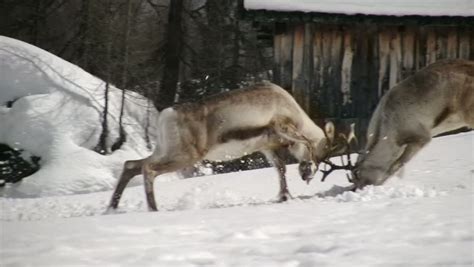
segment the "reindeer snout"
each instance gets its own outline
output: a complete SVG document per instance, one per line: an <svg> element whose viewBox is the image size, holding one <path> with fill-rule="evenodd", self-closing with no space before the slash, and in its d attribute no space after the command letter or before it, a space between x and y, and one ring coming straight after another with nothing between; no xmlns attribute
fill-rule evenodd
<svg viewBox="0 0 474 267"><path fill-rule="evenodd" d="M302 179L302 180L307 182L308 185L311 180L312 180L317 170L317 166L311 162L309 161L304 161L299 163L299 172Z"/></svg>
<svg viewBox="0 0 474 267"><path fill-rule="evenodd" d="M379 185L383 184L386 179L387 175L386 174L383 170L376 168L364 168L362 169L355 169L352 173L352 180L356 187L356 188L360 189L368 185Z"/></svg>
<svg viewBox="0 0 474 267"><path fill-rule="evenodd" d="M355 169L351 172L350 176L350 180L354 185L354 191L358 189L360 189L367 185L368 184L364 181L366 180L361 179L360 174L360 170L356 169Z"/></svg>

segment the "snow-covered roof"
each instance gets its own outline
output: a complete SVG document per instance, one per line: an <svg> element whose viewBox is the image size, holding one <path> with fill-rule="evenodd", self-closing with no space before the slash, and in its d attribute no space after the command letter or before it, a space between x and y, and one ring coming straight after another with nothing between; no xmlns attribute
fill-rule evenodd
<svg viewBox="0 0 474 267"><path fill-rule="evenodd" d="M377 15L400 16L418 15L423 16L460 16L465 17L474 16L474 0L244 0L244 7L249 10L263 10L287 12L295 11L300 12L309 12L332 13L354 15L354 14Z"/></svg>

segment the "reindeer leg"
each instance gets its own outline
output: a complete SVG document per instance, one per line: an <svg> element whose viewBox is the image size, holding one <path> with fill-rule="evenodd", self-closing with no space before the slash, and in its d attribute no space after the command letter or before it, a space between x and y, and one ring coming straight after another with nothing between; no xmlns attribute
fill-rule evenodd
<svg viewBox="0 0 474 267"><path fill-rule="evenodd" d="M300 133L298 131L293 125L287 125L283 127L276 127L275 131L280 137L289 141L290 142L298 143L303 145L307 148L308 157L304 156L298 156L292 153L300 162L299 167L299 172L303 180L304 180L308 185L313 178L319 167L320 161L316 155L313 146L311 142L307 137Z"/></svg>
<svg viewBox="0 0 474 267"><path fill-rule="evenodd" d="M403 179L405 176L405 167L404 165L400 167L400 168L396 173L396 174L398 177Z"/></svg>
<svg viewBox="0 0 474 267"><path fill-rule="evenodd" d="M150 211L157 211L156 203L154 193L154 181L155 179L158 174L158 172L151 169L150 163L145 163L143 166L144 185L146 197L149 212Z"/></svg>
<svg viewBox="0 0 474 267"><path fill-rule="evenodd" d="M156 177L162 174L167 173L173 172L193 165L197 160L181 159L182 160L169 161L164 163L158 162L150 162L143 164L144 184L147 203L149 211L158 211L156 204L154 193L154 181Z"/></svg>
<svg viewBox="0 0 474 267"><path fill-rule="evenodd" d="M143 163L143 159L139 160L130 160L125 162L124 165L123 170L118 183L115 189L109 204L108 209L108 210L115 209L117 208L121 197L123 192L126 187L126 186L133 177L141 173Z"/></svg>
<svg viewBox="0 0 474 267"><path fill-rule="evenodd" d="M390 175L394 174L396 172L401 168L412 158L432 139L428 137L429 138L421 138L414 142L407 143L405 149L400 156L392 165L389 170Z"/></svg>
<svg viewBox="0 0 474 267"><path fill-rule="evenodd" d="M264 153L266 157L272 164L277 170L279 175L279 180L280 190L278 196L278 201L281 202L287 201L288 199L293 198L289 192L288 188L285 174L286 172L286 165L283 159L282 151L281 149L283 148L278 149L265 151L264 152Z"/></svg>

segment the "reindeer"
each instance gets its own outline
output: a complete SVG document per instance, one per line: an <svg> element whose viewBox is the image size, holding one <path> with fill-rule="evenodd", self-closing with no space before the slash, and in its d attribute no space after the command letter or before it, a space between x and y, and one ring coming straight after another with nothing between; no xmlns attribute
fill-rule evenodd
<svg viewBox="0 0 474 267"><path fill-rule="evenodd" d="M460 60L442 60L428 66L391 88L381 99L371 118L367 133L367 143L365 149L359 156L353 172L352 179L358 189L368 185L379 185L384 183L389 177L395 173L406 163L435 136L442 133L464 127L474 128L474 61Z"/></svg>
<svg viewBox="0 0 474 267"><path fill-rule="evenodd" d="M110 201L109 210L116 209L122 194L129 181L135 176L142 173L144 178L144 184L148 208L151 212L157 210L153 188L155 176L176 171L190 166L205 159L213 161L220 160L228 160L258 151L262 152L278 171L280 188L278 196L279 201L284 201L291 197L287 187L285 175L286 170L285 163L282 157L282 151L287 150L300 161L299 169L302 179L308 183L313 177L318 168L318 164L326 159L337 150L338 146L333 143L334 137L334 127L333 123L327 123L324 131L311 120L290 94L276 84L264 83L247 88L235 90L221 94L193 103L188 103L174 106L166 109L161 112L158 119L158 138L155 150L149 157L142 159L125 161L123 171Z"/></svg>

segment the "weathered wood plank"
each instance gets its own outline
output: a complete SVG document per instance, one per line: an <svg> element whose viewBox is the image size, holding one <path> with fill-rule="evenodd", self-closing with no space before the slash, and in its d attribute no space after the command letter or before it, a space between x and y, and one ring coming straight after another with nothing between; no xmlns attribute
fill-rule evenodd
<svg viewBox="0 0 474 267"><path fill-rule="evenodd" d="M441 59L445 59L448 58L448 51L447 46L448 32L449 28L443 27L439 27L441 28L436 28L435 33L436 31L436 61Z"/></svg>
<svg viewBox="0 0 474 267"><path fill-rule="evenodd" d="M367 65L369 77L367 82L368 86L367 98L369 104L367 106L367 112L364 116L371 116L373 110L374 110L379 99L378 89L379 81L379 71L380 67L379 52L379 37L380 27L376 25L372 27L364 27L364 29L372 29L367 35L368 40L368 58Z"/></svg>
<svg viewBox="0 0 474 267"><path fill-rule="evenodd" d="M447 58L453 58L451 59L458 58L458 38L457 29L455 28L450 27L447 38Z"/></svg>
<svg viewBox="0 0 474 267"><path fill-rule="evenodd" d="M377 40L375 32L374 27L367 27L364 25L360 25L351 30L352 36L352 40L353 57L351 69L351 86L352 108L349 118L356 118L356 134L362 144L365 144L365 128L363 124L363 120L369 120L372 109L372 101L376 101L376 96L377 90L373 89L377 87L377 78L376 73L377 71L375 58L373 50L377 46L373 39Z"/></svg>
<svg viewBox="0 0 474 267"><path fill-rule="evenodd" d="M280 57L281 75L280 86L287 90L291 90L292 82L292 65L293 67L292 61L293 51L292 53L293 47L293 27L287 24L285 33L282 35L281 44L282 49L281 50Z"/></svg>
<svg viewBox="0 0 474 267"><path fill-rule="evenodd" d="M382 97L384 90L383 86L384 82L384 79L386 79L386 75L388 68L390 52L390 41L391 37L389 32L385 30L380 32L379 31L378 40L378 48L379 46L378 52L379 50L378 57L379 62L378 79L378 98Z"/></svg>
<svg viewBox="0 0 474 267"><path fill-rule="evenodd" d="M418 71L418 70L426 65L426 60L427 48L426 44L427 44L426 38L427 40L427 32L426 27L421 27L417 29L417 33L415 39L416 46L415 57L415 70Z"/></svg>
<svg viewBox="0 0 474 267"><path fill-rule="evenodd" d="M353 58L353 54L354 56L352 45L352 38L351 31L345 29L344 34L343 48L344 52L342 61L341 76L341 92L343 97L342 102L343 106L350 104L352 102L351 95L351 77L352 71L351 73Z"/></svg>
<svg viewBox="0 0 474 267"><path fill-rule="evenodd" d="M331 105L331 114L337 114L337 116L341 116L342 106L342 100L340 87L341 85L341 77L340 73L342 64L342 52L343 40L342 31L339 25L331 30L331 63L329 76L330 78L330 88L334 89L329 89L331 99L330 97ZM339 88L339 90L336 89Z"/></svg>
<svg viewBox="0 0 474 267"><path fill-rule="evenodd" d="M437 51L437 43L435 30L431 28L429 28L428 30L427 28L426 47L426 65L434 63L436 61Z"/></svg>
<svg viewBox="0 0 474 267"><path fill-rule="evenodd" d="M470 46L474 45L471 42L470 44L469 30L464 28L462 29L460 29L459 36L459 58L468 59L470 58Z"/></svg>
<svg viewBox="0 0 474 267"><path fill-rule="evenodd" d="M474 60L474 30L470 29L472 30L469 30L470 40L470 51L469 58L470 60Z"/></svg>
<svg viewBox="0 0 474 267"><path fill-rule="evenodd" d="M321 78L320 76L321 82L321 93L323 101L321 103L321 110L324 116L330 116L331 112L330 107L331 103L330 91L335 89L331 88L330 81L331 57L331 27L326 25L322 31L322 53Z"/></svg>
<svg viewBox="0 0 474 267"><path fill-rule="evenodd" d="M323 95L322 91L323 81L322 77L323 73L322 50L322 30L323 26L319 24L315 24L312 33L312 44L313 46L312 50L312 54L313 68L312 73L311 104L310 114L313 119L317 122L322 122L323 115L322 112L321 107L323 99L322 96Z"/></svg>
<svg viewBox="0 0 474 267"><path fill-rule="evenodd" d="M356 116L356 114L364 116L368 116L367 100L369 99L372 92L377 90L371 90L370 81L377 78L370 72L370 66L375 64L376 62L372 60L372 55L369 34L365 27L360 26L353 30L353 41L352 39L353 47L353 62L351 68L351 87L353 102L353 110L351 116Z"/></svg>
<svg viewBox="0 0 474 267"><path fill-rule="evenodd" d="M387 89L391 88L397 84L400 79L401 69L401 57L402 59L401 50L401 41L400 32L396 29L394 28L390 30L390 59L389 82L389 88L387 88Z"/></svg>
<svg viewBox="0 0 474 267"><path fill-rule="evenodd" d="M303 67L302 72L304 80L304 94L303 98L304 102L303 101L304 109L310 114L310 106L312 95L312 90L311 90L313 78L312 75L313 63L312 59L313 55L312 47L313 25L306 23L304 27L303 54Z"/></svg>
<svg viewBox="0 0 474 267"><path fill-rule="evenodd" d="M320 72L322 64L322 34L321 30L320 25L315 25L313 32L313 50L312 48L313 54L313 85L315 89L320 88L322 84L321 85L322 82L320 78L321 73Z"/></svg>
<svg viewBox="0 0 474 267"><path fill-rule="evenodd" d="M304 29L305 31L304 25L297 25L294 29L293 51L293 55L292 82L292 93L294 97L299 104L303 106L304 100L304 76L302 72L303 68L303 61L304 39Z"/></svg>
<svg viewBox="0 0 474 267"><path fill-rule="evenodd" d="M414 27L409 27L403 31L402 36L402 67L403 67L401 75L402 79L411 75L415 72L415 56L417 52L415 43L415 39L416 35Z"/></svg>
<svg viewBox="0 0 474 267"><path fill-rule="evenodd" d="M273 82L279 85L281 84L281 74L282 66L281 57L282 49L286 49L287 48L282 46L283 33L278 33L274 35L274 39L273 41L274 45L273 50L274 57L273 70Z"/></svg>

